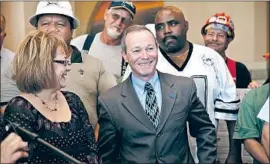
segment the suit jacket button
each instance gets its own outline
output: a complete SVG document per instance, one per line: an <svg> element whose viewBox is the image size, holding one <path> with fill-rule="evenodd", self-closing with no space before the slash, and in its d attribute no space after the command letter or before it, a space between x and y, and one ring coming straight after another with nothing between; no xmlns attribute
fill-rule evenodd
<svg viewBox="0 0 270 164"><path fill-rule="evenodd" d="M162 157L160 156L157 158L160 160L162 160Z"/></svg>

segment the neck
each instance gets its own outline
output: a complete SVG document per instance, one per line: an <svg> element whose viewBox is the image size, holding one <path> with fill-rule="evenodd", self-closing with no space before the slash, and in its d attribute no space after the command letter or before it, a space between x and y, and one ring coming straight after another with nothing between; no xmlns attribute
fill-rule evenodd
<svg viewBox="0 0 270 164"><path fill-rule="evenodd" d="M110 37L105 31L105 30L101 33L100 37L101 41L105 44L107 45L114 46L120 45L121 41L121 38L115 39Z"/></svg>
<svg viewBox="0 0 270 164"><path fill-rule="evenodd" d="M219 53L224 60L226 60L226 54L224 50L223 52Z"/></svg>
<svg viewBox="0 0 270 164"><path fill-rule="evenodd" d="M53 89L43 89L39 92L35 94L37 95L43 100L46 102L54 101L56 99L57 95L57 90Z"/></svg>
<svg viewBox="0 0 270 164"><path fill-rule="evenodd" d="M72 56L73 48L72 49L71 45L68 46L68 51L66 55L66 59L67 57L68 59Z"/></svg>
<svg viewBox="0 0 270 164"><path fill-rule="evenodd" d="M155 75L156 71L146 76L137 76L136 74L132 74L132 76L134 76L139 79L143 81L147 82Z"/></svg>
<svg viewBox="0 0 270 164"><path fill-rule="evenodd" d="M173 53L166 53L170 56L169 57L173 58L177 58L181 57L183 61L185 61L188 53L189 51L189 44L187 40L183 48L177 52Z"/></svg>

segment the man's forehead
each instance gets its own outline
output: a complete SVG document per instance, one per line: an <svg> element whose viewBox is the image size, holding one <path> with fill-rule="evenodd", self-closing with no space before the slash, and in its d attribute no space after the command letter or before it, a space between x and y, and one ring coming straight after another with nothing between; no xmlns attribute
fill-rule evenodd
<svg viewBox="0 0 270 164"><path fill-rule="evenodd" d="M122 17L131 18L132 18L130 13L125 9L121 8L117 8L115 9L114 7L113 9L109 9L114 13L116 13L122 16Z"/></svg>
<svg viewBox="0 0 270 164"><path fill-rule="evenodd" d="M67 17L62 15L56 14L43 14L45 15L41 15L39 19L39 21L49 19L53 19L61 21L66 21L69 19Z"/></svg>
<svg viewBox="0 0 270 164"><path fill-rule="evenodd" d="M220 29L210 28L205 31L208 33L215 33L222 34L226 34L226 32Z"/></svg>
<svg viewBox="0 0 270 164"><path fill-rule="evenodd" d="M156 43L154 35L150 32L146 30L141 30L139 31L135 31L128 33L126 37L126 41L129 41L133 39L134 38L136 38L133 36L140 36L144 38L147 38L148 40L148 45L147 43L148 47L150 45L155 45ZM133 46L135 47L139 45L141 45L142 42L135 42L137 43Z"/></svg>
<svg viewBox="0 0 270 164"><path fill-rule="evenodd" d="M156 19L157 22L166 20L167 21L172 20L179 19L176 13L175 13L171 11L168 10L160 12L157 16Z"/></svg>
<svg viewBox="0 0 270 164"><path fill-rule="evenodd" d="M156 17L155 22L164 22L166 19L166 21L175 20L179 20L184 21L185 19L181 11L168 9L164 9L160 11L159 11Z"/></svg>

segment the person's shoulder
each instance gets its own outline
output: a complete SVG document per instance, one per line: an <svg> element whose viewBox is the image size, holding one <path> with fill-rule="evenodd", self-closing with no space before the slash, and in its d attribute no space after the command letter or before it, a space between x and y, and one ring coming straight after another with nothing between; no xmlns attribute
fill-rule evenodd
<svg viewBox="0 0 270 164"><path fill-rule="evenodd" d="M161 72L159 70L159 75L162 76L167 79L180 80L188 80L191 78L184 76L177 76L172 74Z"/></svg>
<svg viewBox="0 0 270 164"><path fill-rule="evenodd" d="M91 55L82 55L84 65L85 65L90 68L94 70L104 70L104 65L102 61L100 61L102 60L98 58Z"/></svg>
<svg viewBox="0 0 270 164"><path fill-rule="evenodd" d="M124 81L112 87L105 91L100 94L100 97L103 99L109 100L110 99L115 100L116 98L116 96L120 96L123 86L124 84L125 86L126 81Z"/></svg>
<svg viewBox="0 0 270 164"><path fill-rule="evenodd" d="M193 45L193 51L197 53L199 53L206 56L213 57L218 59L222 59L223 61L223 59L216 51L211 48L207 47L203 45L192 43Z"/></svg>
<svg viewBox="0 0 270 164"><path fill-rule="evenodd" d="M27 113L30 111L28 110L24 110L26 109L30 109L31 105L31 103L25 98L21 96L15 96L17 97L13 97L8 103L5 110L5 115L11 113L11 114L15 112L18 113Z"/></svg>
<svg viewBox="0 0 270 164"><path fill-rule="evenodd" d="M171 74L159 72L159 75L163 78L160 78L170 83L172 83L184 85L191 85L193 81L190 77L180 76L173 75Z"/></svg>
<svg viewBox="0 0 270 164"><path fill-rule="evenodd" d="M243 100L243 101L248 102L255 102L264 101L261 99L264 99L268 97L269 93L269 83L264 85L263 85L257 88L250 90L245 96Z"/></svg>
<svg viewBox="0 0 270 164"><path fill-rule="evenodd" d="M76 37L71 40L71 44L73 45L73 43L79 41L83 41L84 42L88 35L89 34L83 34L85 35L81 35Z"/></svg>
<svg viewBox="0 0 270 164"><path fill-rule="evenodd" d="M245 70L249 70L248 69L245 64L242 63L238 61L236 61L236 65L237 69Z"/></svg>
<svg viewBox="0 0 270 164"><path fill-rule="evenodd" d="M70 44L76 47L81 51L82 51L84 43L85 43L86 39L89 34L86 34L78 36L71 40Z"/></svg>
<svg viewBox="0 0 270 164"><path fill-rule="evenodd" d="M97 63L100 64L102 62L101 59L98 58L91 55L89 55L83 54L82 58L83 56L83 62L93 63Z"/></svg>
<svg viewBox="0 0 270 164"><path fill-rule="evenodd" d="M1 53L4 53L6 58L7 58L8 61L6 62L11 62L15 56L15 53L10 50L6 48L2 47Z"/></svg>
<svg viewBox="0 0 270 164"><path fill-rule="evenodd" d="M21 96L17 96L13 97L9 102L8 105L11 105L16 104L20 106L25 104L29 102L27 99Z"/></svg>

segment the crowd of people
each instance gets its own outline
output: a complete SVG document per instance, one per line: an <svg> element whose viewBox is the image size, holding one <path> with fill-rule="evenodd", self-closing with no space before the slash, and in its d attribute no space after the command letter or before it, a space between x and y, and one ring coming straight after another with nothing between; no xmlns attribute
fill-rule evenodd
<svg viewBox="0 0 270 164"><path fill-rule="evenodd" d="M17 131L13 124L33 133L79 161L85 163L217 163L217 133L219 125L219 120L225 120L227 124L229 144L228 156L225 163L243 163L241 155L241 143L257 163L269 163L269 77L263 85L252 81L250 73L244 64L227 57L226 50L235 37L234 24L231 17L224 13L217 13L207 19L201 30L202 37L205 45L200 45L189 41L187 35L189 28L189 23L182 10L174 6L164 6L156 14L154 24L140 25L133 24L133 20L136 15L136 7L132 2L122 1L112 1L104 15L104 29L95 35L86 34L72 39L73 31L81 24L72 11L72 7L68 1L40 1L37 6L35 14L29 18L29 23L37 29L28 34L20 45L15 54L2 46L6 35L6 18L1 14L0 48L1 52L1 100L0 125L1 163L66 163L68 159L62 157L42 144L37 142L26 134ZM251 89L241 101L237 93L237 88L247 88ZM264 57L269 61L269 53Z"/></svg>

